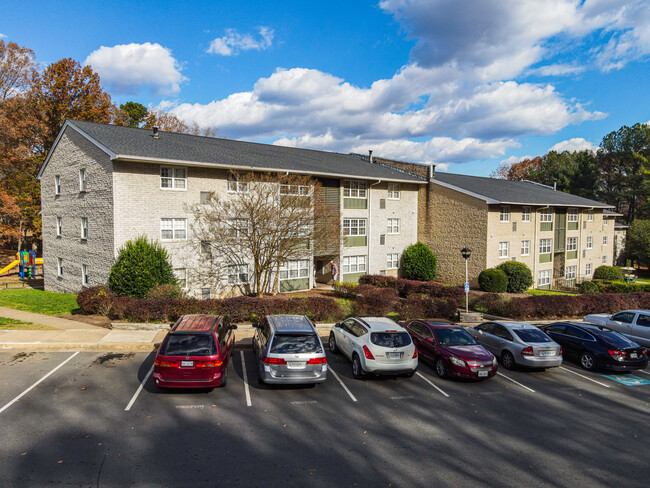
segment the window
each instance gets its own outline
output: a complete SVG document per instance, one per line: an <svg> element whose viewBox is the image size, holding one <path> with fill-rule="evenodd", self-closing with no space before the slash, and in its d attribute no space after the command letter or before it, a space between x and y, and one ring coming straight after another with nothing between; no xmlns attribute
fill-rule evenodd
<svg viewBox="0 0 650 488"><path fill-rule="evenodd" d="M84 169L80 169L79 172L79 176L80 192L86 192L87 185L86 176L86 170Z"/></svg>
<svg viewBox="0 0 650 488"><path fill-rule="evenodd" d="M385 245L385 234L381 234L380 237L380 245Z"/></svg>
<svg viewBox="0 0 650 488"><path fill-rule="evenodd" d="M64 270L63 267L63 259L61 258L57 258L57 275L60 277L64 276L63 275Z"/></svg>
<svg viewBox="0 0 650 488"><path fill-rule="evenodd" d="M161 241L178 240L185 240L187 237L187 219L181 218L163 218L161 221Z"/></svg>
<svg viewBox="0 0 650 488"><path fill-rule="evenodd" d="M187 272L186 268L174 268L173 271L175 277L177 281L178 286L182 289L186 289L187 287Z"/></svg>
<svg viewBox="0 0 650 488"><path fill-rule="evenodd" d="M293 185L281 184L280 187L280 194L282 195L305 196L309 196L310 192L310 187L302 185Z"/></svg>
<svg viewBox="0 0 650 488"><path fill-rule="evenodd" d="M279 276L280 280L286 280L302 278L308 278L309 276L310 260L294 260L292 261L288 261L283 263L280 268L280 274Z"/></svg>
<svg viewBox="0 0 650 488"><path fill-rule="evenodd" d="M228 265L228 283L232 285L245 284L249 282L248 268L248 264L243 264L239 265Z"/></svg>
<svg viewBox="0 0 650 488"><path fill-rule="evenodd" d="M343 258L343 262L342 271L343 274L365 272L366 270L366 256L349 256Z"/></svg>
<svg viewBox="0 0 650 488"><path fill-rule="evenodd" d="M567 266L565 270L565 276L566 280L571 280L576 279L577 270L577 266L573 265L574 266Z"/></svg>
<svg viewBox="0 0 650 488"><path fill-rule="evenodd" d="M344 181L343 188L344 188L343 193L345 198L356 198L367 199L367 183L363 181Z"/></svg>
<svg viewBox="0 0 650 488"><path fill-rule="evenodd" d="M206 300L211 298L211 289L208 287L203 287L205 288L201 288L201 298L202 300Z"/></svg>
<svg viewBox="0 0 650 488"><path fill-rule="evenodd" d="M552 239L540 239L540 244L539 253L542 254L550 254L551 252Z"/></svg>
<svg viewBox="0 0 650 488"><path fill-rule="evenodd" d="M380 209L385 209L386 207L386 199L380 199L379 201Z"/></svg>
<svg viewBox="0 0 650 488"><path fill-rule="evenodd" d="M211 253L211 243L208 241L201 241L200 245L201 247L201 252L206 255L210 255Z"/></svg>
<svg viewBox="0 0 650 488"><path fill-rule="evenodd" d="M89 282L87 267L87 265L86 264L82 264L82 285L84 286L88 286Z"/></svg>
<svg viewBox="0 0 650 488"><path fill-rule="evenodd" d="M602 256L602 264L607 264L607 256Z"/></svg>
<svg viewBox="0 0 650 488"><path fill-rule="evenodd" d="M249 227L249 223L248 219L233 219L229 222L230 226L228 230L229 237L240 238L245 237L248 233Z"/></svg>
<svg viewBox="0 0 650 488"><path fill-rule="evenodd" d="M551 270L544 270L544 271L540 271L538 277L538 286L546 286L550 285Z"/></svg>
<svg viewBox="0 0 650 488"><path fill-rule="evenodd" d="M587 216L587 221L589 222L593 222L594 220L594 212L593 210L589 210Z"/></svg>
<svg viewBox="0 0 650 488"><path fill-rule="evenodd" d="M576 209L569 209L567 215L567 222L578 222L578 210Z"/></svg>
<svg viewBox="0 0 650 488"><path fill-rule="evenodd" d="M603 236L603 246L606 246L607 244L607 236Z"/></svg>
<svg viewBox="0 0 650 488"><path fill-rule="evenodd" d="M525 240L521 242L521 255L524 256L529 256L530 254L530 242L529 240Z"/></svg>
<svg viewBox="0 0 650 488"><path fill-rule="evenodd" d="M635 317L635 313L631 312L621 312L611 317L611 320L618 322L630 324L634 323L633 322Z"/></svg>
<svg viewBox="0 0 650 488"><path fill-rule="evenodd" d="M366 236L366 219L343 219L343 232L344 236Z"/></svg>
<svg viewBox="0 0 650 488"><path fill-rule="evenodd" d="M604 217L603 220L603 225L607 226L609 223L609 219L606 217Z"/></svg>
<svg viewBox="0 0 650 488"><path fill-rule="evenodd" d="M228 193L247 193L249 188L247 182L241 182L237 179L233 177L228 180Z"/></svg>
<svg viewBox="0 0 650 488"><path fill-rule="evenodd" d="M210 197L212 192L206 191L201 191L200 194L200 204L208 204L210 201Z"/></svg>
<svg viewBox="0 0 650 488"><path fill-rule="evenodd" d="M509 254L509 242L499 242L499 258L508 258Z"/></svg>
<svg viewBox="0 0 650 488"><path fill-rule="evenodd" d="M56 236L60 237L62 234L62 217L56 217Z"/></svg>
<svg viewBox="0 0 650 488"><path fill-rule="evenodd" d="M160 166L160 189L182 190L186 190L186 175L187 171L186 168L168 167Z"/></svg>
<svg viewBox="0 0 650 488"><path fill-rule="evenodd" d="M510 221L510 207L508 206L501 206L500 215L500 222L505 223L511 222Z"/></svg>
<svg viewBox="0 0 650 488"><path fill-rule="evenodd" d="M399 267L399 254L397 253L389 253L387 256L387 269L398 269Z"/></svg>
<svg viewBox="0 0 650 488"><path fill-rule="evenodd" d="M55 195L60 195L61 193L61 188L60 175L55 175Z"/></svg>
<svg viewBox="0 0 650 488"><path fill-rule="evenodd" d="M591 263L587 263L585 267L585 272L586 276L591 276L592 272L592 265Z"/></svg>
<svg viewBox="0 0 650 488"><path fill-rule="evenodd" d="M566 251L577 251L577 244L578 238L576 237L571 237L567 239L567 242Z"/></svg>
<svg viewBox="0 0 650 488"><path fill-rule="evenodd" d="M400 185L397 183L388 183L388 199L395 200L399 200L400 198Z"/></svg>
<svg viewBox="0 0 650 488"><path fill-rule="evenodd" d="M388 221L387 230L387 234L399 234L400 230L400 219L398 218L389 218Z"/></svg>
<svg viewBox="0 0 650 488"><path fill-rule="evenodd" d="M530 222L531 220L531 208L529 207L523 207L522 212L522 222Z"/></svg>
<svg viewBox="0 0 650 488"><path fill-rule="evenodd" d="M586 245L587 249L592 249L593 247L593 238L592 236L588 236L587 238Z"/></svg>
<svg viewBox="0 0 650 488"><path fill-rule="evenodd" d="M85 217L81 217L81 239L85 239L84 240L88 239L88 219Z"/></svg>
<svg viewBox="0 0 650 488"><path fill-rule="evenodd" d="M540 216L540 222L548 223L553 222L553 214L551 210L549 209L545 209L541 211Z"/></svg>

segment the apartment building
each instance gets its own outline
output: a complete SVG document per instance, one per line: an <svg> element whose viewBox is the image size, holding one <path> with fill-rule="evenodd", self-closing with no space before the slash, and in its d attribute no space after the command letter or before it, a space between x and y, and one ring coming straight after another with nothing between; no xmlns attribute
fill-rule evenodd
<svg viewBox="0 0 650 488"><path fill-rule="evenodd" d="M245 293L253 277L250 264L230 265L212 261L192 232L193 223L192 206L202 204L211 192L226 195L244 190L232 177L233 172L262 172L310 175L321 182L327 201L339 214L343 232L338 249L320 250L313 244L306 249L303 258L282 264L275 291L291 291L311 288L315 281L327 282L332 278L330 262L335 262L339 270L338 280L355 281L364 273L397 274L403 250L418 239L418 192L427 182L421 177L358 156L164 132L68 120L62 129L38 175L41 185L43 251L45 289L59 292L77 292L83 287L105 284L119 249L128 241L142 235L160 241L168 251L179 282L191 295L204 298Z"/></svg>

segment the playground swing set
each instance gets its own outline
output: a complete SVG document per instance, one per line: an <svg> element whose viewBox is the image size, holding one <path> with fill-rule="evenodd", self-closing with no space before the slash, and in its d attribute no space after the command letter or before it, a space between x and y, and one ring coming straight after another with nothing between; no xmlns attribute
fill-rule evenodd
<svg viewBox="0 0 650 488"><path fill-rule="evenodd" d="M19 275L21 279L29 279L36 278L36 266L38 265L42 266L43 262L43 258L36 258L34 251L19 251L16 255L16 260L13 261L8 265L0 270L0 276L6 273L8 275L9 271L19 265Z"/></svg>

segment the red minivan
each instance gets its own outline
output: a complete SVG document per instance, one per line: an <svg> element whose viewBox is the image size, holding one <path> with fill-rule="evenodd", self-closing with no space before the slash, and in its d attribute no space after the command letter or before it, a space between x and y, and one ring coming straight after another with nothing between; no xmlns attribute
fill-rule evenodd
<svg viewBox="0 0 650 488"><path fill-rule="evenodd" d="M156 386L164 388L212 388L226 385L228 374L228 364L234 348L234 330L238 326L230 325L227 317L212 315L183 315L174 325L163 341L156 355L153 375Z"/></svg>

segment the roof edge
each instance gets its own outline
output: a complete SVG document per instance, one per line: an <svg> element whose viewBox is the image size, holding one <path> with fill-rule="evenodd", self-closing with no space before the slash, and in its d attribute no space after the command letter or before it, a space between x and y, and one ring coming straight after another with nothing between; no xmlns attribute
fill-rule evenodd
<svg viewBox="0 0 650 488"><path fill-rule="evenodd" d="M443 182L434 178L430 182L444 187L464 194L478 199L483 201L488 204L498 204L503 202L495 200L485 196L464 189L448 183Z"/></svg>

